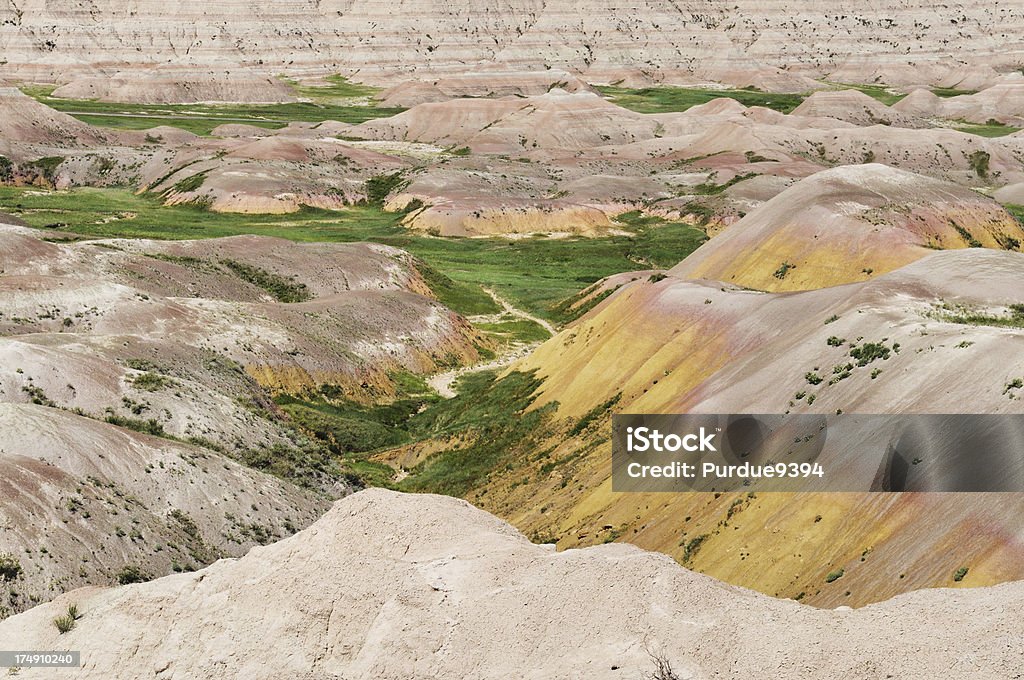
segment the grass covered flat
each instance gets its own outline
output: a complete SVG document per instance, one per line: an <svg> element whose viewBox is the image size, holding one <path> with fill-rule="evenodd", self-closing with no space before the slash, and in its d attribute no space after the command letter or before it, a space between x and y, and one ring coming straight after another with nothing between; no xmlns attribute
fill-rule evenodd
<svg viewBox="0 0 1024 680"><path fill-rule="evenodd" d="M763 106L788 114L805 100L805 95L797 94L773 94L750 89L710 89L664 86L636 89L608 86L598 86L597 90L616 104L639 113L664 113L685 111L692 107L723 97L732 98L746 106Z"/></svg>
<svg viewBox="0 0 1024 680"><path fill-rule="evenodd" d="M306 122L317 123L329 120L357 124L371 119L391 116L401 112L403 108L379 107L369 98L377 91L373 88L349 83L341 77L333 77L326 86L294 86L298 95L311 101L261 105L249 104L139 104L56 98L52 96L53 86L23 86L22 91L51 108L71 115L91 125L118 129L141 130L163 125L181 128L198 135L209 135L214 128L225 123L243 123L271 129L281 129L291 122Z"/></svg>
<svg viewBox="0 0 1024 680"><path fill-rule="evenodd" d="M371 241L399 247L412 253L428 266L422 272L444 303L465 314L487 314L501 311L481 288L490 288L532 314L558 323L569 318L558 304L604 276L634 270L672 267L706 240L704 232L692 226L628 213L621 220L629 234L595 238L434 238L405 229L400 224L401 215L372 206L354 206L342 211L307 209L290 215L255 215L212 212L193 205L166 206L155 196L114 188L81 188L68 191L45 191L21 187L0 187L0 210L16 215L34 227L98 238L198 239L251 234L308 242L338 242Z"/></svg>

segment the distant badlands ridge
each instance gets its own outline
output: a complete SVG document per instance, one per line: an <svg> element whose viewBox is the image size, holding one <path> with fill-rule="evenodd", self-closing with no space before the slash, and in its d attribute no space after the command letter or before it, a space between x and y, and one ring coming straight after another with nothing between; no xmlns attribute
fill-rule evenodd
<svg viewBox="0 0 1024 680"><path fill-rule="evenodd" d="M131 678L295 678L300 680L478 678L706 679L713 678L966 678L988 680L1021 678L1022 583L966 591L924 590L857 610L820 610L730 586L680 567L666 556L621 544L560 552L531 542L507 524L461 500L441 496L407 495L376 489L348 496L309 529L272 545L254 549L241 559L220 561L206 569L127 587L81 589L0 623L0 648L82 650L82 669L22 669L19 678ZM80 617L74 629L61 636L52 622L75 603ZM658 658L674 674L652 675Z"/></svg>
<svg viewBox="0 0 1024 680"><path fill-rule="evenodd" d="M586 75L589 82L713 81L774 91L804 91L822 76L841 82L879 82L979 89L1024 63L1024 7L1010 2L950 2L940 6L921 0L886 0L865 5L830 0L795 5L777 0L649 0L626 4L597 0L510 0L456 3L422 0L382 3L369 0L300 0L208 3L194 0L172 3L97 0L86 3L51 3L40 0L0 0L0 49L4 61L0 76L21 80L41 78L69 81L87 75L139 74L139 82L153 79L152 66L200 72L253 68L265 75L282 72L298 76L342 71L373 82L405 80L412 74L464 72L488 63L512 70L562 68Z"/></svg>

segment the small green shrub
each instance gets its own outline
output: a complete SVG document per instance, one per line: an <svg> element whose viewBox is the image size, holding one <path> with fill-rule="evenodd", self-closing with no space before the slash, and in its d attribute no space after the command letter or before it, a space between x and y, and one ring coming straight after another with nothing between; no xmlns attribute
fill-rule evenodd
<svg viewBox="0 0 1024 680"><path fill-rule="evenodd" d="M122 585L145 582L151 580L151 576L135 565L127 565L120 570L116 576L117 582Z"/></svg>
<svg viewBox="0 0 1024 680"><path fill-rule="evenodd" d="M845 573L845 569L841 568L831 572L825 577L825 583L831 583L843 577Z"/></svg>
<svg viewBox="0 0 1024 680"><path fill-rule="evenodd" d="M878 359L886 360L889 358L891 349L880 343L873 343L869 342L855 348L850 351L850 356L857 360L857 365L862 367Z"/></svg>
<svg viewBox="0 0 1024 680"><path fill-rule="evenodd" d="M22 575L23 571L19 561L10 553L0 553L0 581L9 582L14 581Z"/></svg>
<svg viewBox="0 0 1024 680"><path fill-rule="evenodd" d="M684 564L689 562L696 554L709 536L708 534L702 534L690 540L685 544L682 559Z"/></svg>
<svg viewBox="0 0 1024 680"><path fill-rule="evenodd" d="M64 615L54 619L53 624L61 635L72 630L75 626L76 622L74 618L68 615Z"/></svg>
<svg viewBox="0 0 1024 680"><path fill-rule="evenodd" d="M7 157L0 155L0 182L7 183L13 181L14 175L12 162Z"/></svg>
<svg viewBox="0 0 1024 680"><path fill-rule="evenodd" d="M155 419L144 420L124 417L113 414L109 412L105 418L106 422L113 425L130 429L142 433L162 437L167 435L161 423Z"/></svg>
<svg viewBox="0 0 1024 680"><path fill-rule="evenodd" d="M953 579L954 582L961 582L965 578L969 571L968 567L963 566L959 568L954 572Z"/></svg>
<svg viewBox="0 0 1024 680"><path fill-rule="evenodd" d="M174 384L174 381L160 374L151 372L147 372L134 377L131 381L132 386L137 389L154 392Z"/></svg>
<svg viewBox="0 0 1024 680"><path fill-rule="evenodd" d="M24 164L24 169L35 173L46 181L51 184L55 183L57 168L66 160L62 157L53 156L41 158Z"/></svg>
<svg viewBox="0 0 1024 680"><path fill-rule="evenodd" d="M777 270L773 273L773 277L774 277L780 280L783 280L791 269L794 269L796 266L788 262L783 262Z"/></svg>
<svg viewBox="0 0 1024 680"><path fill-rule="evenodd" d="M972 153L969 157L969 163L971 168L979 177L983 179L987 178L989 169L990 155L987 151L979 150Z"/></svg>
<svg viewBox="0 0 1024 680"><path fill-rule="evenodd" d="M68 606L66 614L54 619L53 623L60 635L70 631L75 627L77 620L81 618L77 604L72 603Z"/></svg>

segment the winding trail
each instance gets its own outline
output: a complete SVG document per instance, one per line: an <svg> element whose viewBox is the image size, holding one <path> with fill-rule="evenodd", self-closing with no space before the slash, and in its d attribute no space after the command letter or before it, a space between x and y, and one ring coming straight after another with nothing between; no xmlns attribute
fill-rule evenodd
<svg viewBox="0 0 1024 680"><path fill-rule="evenodd" d="M493 290L488 288L482 289L491 297L494 302L503 308L505 312L509 313L516 317L534 322L544 328L550 336L556 335L557 331L553 325L547 321L514 306L506 299L502 297Z"/></svg>
<svg viewBox="0 0 1024 680"><path fill-rule="evenodd" d="M453 386L458 379L466 374L497 369L506 367L527 356L542 343L538 341L530 343L516 342L510 344L502 354L492 359L469 366L462 367L431 376L427 382L430 387L446 400L458 396ZM493 323L499 320L503 313L538 324L552 337L557 333L557 329L549 322L515 306L492 289L482 289L503 309L502 313L469 317L470 323Z"/></svg>

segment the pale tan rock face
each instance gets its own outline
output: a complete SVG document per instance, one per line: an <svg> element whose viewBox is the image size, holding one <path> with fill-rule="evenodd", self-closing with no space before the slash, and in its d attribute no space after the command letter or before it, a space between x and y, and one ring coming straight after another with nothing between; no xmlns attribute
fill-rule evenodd
<svg viewBox="0 0 1024 680"><path fill-rule="evenodd" d="M888 0L859 7L833 0L801 6L796 21L792 4L775 0L737 0L726 2L647 0L627 6L605 0L505 0L495 3L471 2L454 6L434 0L407 0L385 3L368 0L235 0L213 4L194 0L175 3L98 1L80 5L33 0L0 2L0 47L7 63L2 73L29 76L82 74L169 63L205 65L220 63L265 67L272 72L349 70L364 78L398 82L413 72L453 73L496 61L520 69L564 68L597 79L712 80L772 90L805 90L812 82L806 79L832 73L844 80L920 84L941 82L976 87L1016 67L1024 50L1024 8L1013 4L955 2L943 7L940 17L932 2Z"/></svg>
<svg viewBox="0 0 1024 680"><path fill-rule="evenodd" d="M1010 678L1019 669L1024 591L1019 583L968 591L923 591L855 611L826 611L765 597L684 569L665 556L620 544L560 552L532 543L508 525L458 499L370 490L345 498L312 527L291 538L198 572L116 589L83 589L0 623L0 646L13 649L82 649L83 669L23 669L19 677L92 679L120 677L190 678L413 679L440 678L652 678L653 653L664 659L679 678L818 678L939 677ZM76 602L81 618L73 630L60 636L51 621Z"/></svg>

